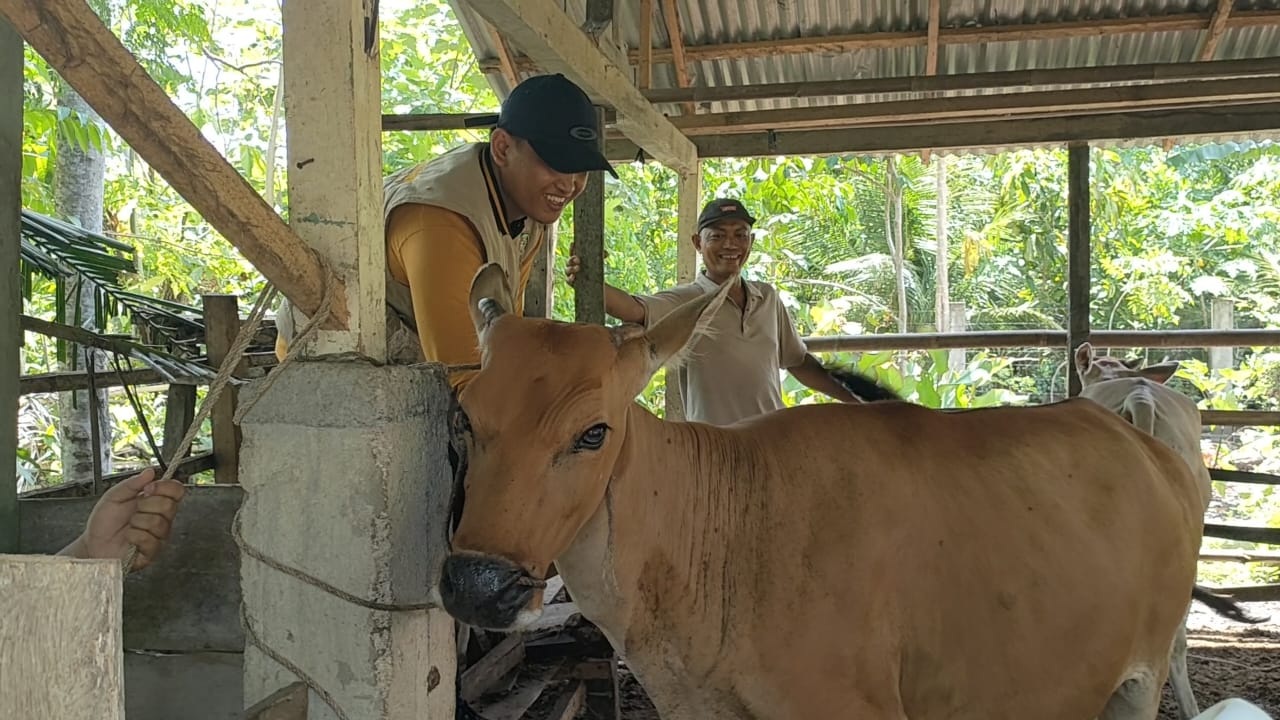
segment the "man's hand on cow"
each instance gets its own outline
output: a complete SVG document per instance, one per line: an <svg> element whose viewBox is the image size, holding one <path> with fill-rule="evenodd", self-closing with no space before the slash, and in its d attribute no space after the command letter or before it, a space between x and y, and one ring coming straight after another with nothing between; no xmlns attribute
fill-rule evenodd
<svg viewBox="0 0 1280 720"><path fill-rule="evenodd" d="M138 553L132 566L134 570L142 569L152 563L170 534L173 520L187 489L180 481L172 479L157 483L155 468L149 468L111 487L96 503L82 535L60 553L86 559L124 559L129 544L137 547Z"/></svg>

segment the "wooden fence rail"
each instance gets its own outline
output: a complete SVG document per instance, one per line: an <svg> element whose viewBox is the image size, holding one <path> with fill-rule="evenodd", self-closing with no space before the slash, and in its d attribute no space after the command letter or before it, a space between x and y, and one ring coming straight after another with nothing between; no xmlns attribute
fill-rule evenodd
<svg viewBox="0 0 1280 720"><path fill-rule="evenodd" d="M1042 329L1013 331L926 333L893 333L858 335L814 336L803 338L810 351L822 353L946 349L1014 348L1065 348L1068 334L1062 330ZM1111 330L1090 331L1089 340L1093 346L1109 348L1156 348L1261 347L1280 346L1280 329L1236 329L1230 330L1115 331Z"/></svg>

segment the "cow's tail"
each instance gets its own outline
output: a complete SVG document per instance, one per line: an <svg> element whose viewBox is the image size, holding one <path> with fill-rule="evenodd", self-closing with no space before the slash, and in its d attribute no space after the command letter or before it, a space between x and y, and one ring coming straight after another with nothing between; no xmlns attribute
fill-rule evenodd
<svg viewBox="0 0 1280 720"><path fill-rule="evenodd" d="M902 401L901 397L892 390L881 385L871 378L849 369L836 366L826 366L826 371L843 387L849 392L864 402L891 401Z"/></svg>
<svg viewBox="0 0 1280 720"><path fill-rule="evenodd" d="M1241 623L1256 624L1267 622L1271 616L1261 616L1251 614L1238 603L1229 597L1218 595L1199 585L1194 585L1192 595L1193 599L1199 601L1221 616Z"/></svg>

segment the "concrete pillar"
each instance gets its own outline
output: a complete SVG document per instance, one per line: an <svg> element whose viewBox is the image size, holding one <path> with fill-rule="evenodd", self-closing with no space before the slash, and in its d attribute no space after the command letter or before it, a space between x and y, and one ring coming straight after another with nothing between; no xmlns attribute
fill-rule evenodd
<svg viewBox="0 0 1280 720"><path fill-rule="evenodd" d="M966 306L964 302L948 302L947 332L966 332L967 326ZM964 371L967 361L967 351L962 348L956 348L949 351L948 364L951 371L958 374Z"/></svg>
<svg viewBox="0 0 1280 720"><path fill-rule="evenodd" d="M243 537L248 546L361 600L394 605L426 603L443 558L451 484L445 420L449 395L440 365L380 366L368 362L301 362L285 367L265 397L243 417L240 481L246 493L240 517ZM455 706L454 622L443 610L388 611L368 609L271 566L247 551L240 558L243 599L247 620L244 701L251 706L300 678L254 645L254 636L320 686L351 720L452 720ZM307 700L309 720L338 718L314 689ZM242 402L250 402L260 389L254 384L241 391Z"/></svg>
<svg viewBox="0 0 1280 720"><path fill-rule="evenodd" d="M1234 329L1234 300L1229 298L1213 298L1211 302L1211 327L1215 330L1229 330ZM1209 349L1209 369L1214 370L1229 369L1234 367L1234 347L1214 347Z"/></svg>

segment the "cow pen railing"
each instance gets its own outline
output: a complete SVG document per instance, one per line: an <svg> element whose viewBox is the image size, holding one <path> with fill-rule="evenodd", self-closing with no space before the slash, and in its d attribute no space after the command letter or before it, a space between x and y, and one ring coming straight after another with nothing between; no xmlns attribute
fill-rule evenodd
<svg viewBox="0 0 1280 720"><path fill-rule="evenodd" d="M122 372L78 370L22 375L19 379L19 397L34 394L163 386L166 392L160 452L167 461L194 420L198 388L209 384L212 376L166 376L153 368L131 368ZM213 470L215 484L234 484L238 482L240 434L233 421L236 399L234 388L227 388L209 416L212 433L211 450L198 453L190 452L178 461L179 473L186 476ZM201 297L205 355L192 360L214 369L222 362L240 328L239 301L236 295L205 295ZM139 472L137 468L108 473L96 472L92 480L68 482L25 490L23 498L49 498L100 491ZM22 316L22 330L68 342L103 347L100 336L80 328ZM247 352L235 376L245 378L264 372L278 362L273 351ZM94 455L100 455L102 442L99 432L95 430L91 439ZM90 392L91 408L97 405L96 395Z"/></svg>
<svg viewBox="0 0 1280 720"><path fill-rule="evenodd" d="M1067 331L1047 329L991 332L897 333L805 337L804 341L812 353L1021 348L1061 348L1071 363ZM1280 329L1208 329L1159 331L1091 330L1086 339L1096 348L1219 348L1280 346ZM1280 547L1280 528L1214 523L1205 523L1205 537ZM1245 411L1200 410L1202 426L1280 426L1280 411ZM1280 553L1242 549L1201 550L1201 561L1280 564ZM1209 468L1211 478L1216 481L1237 484L1280 485L1280 476L1265 473ZM1280 583L1214 589L1242 601L1280 601Z"/></svg>

